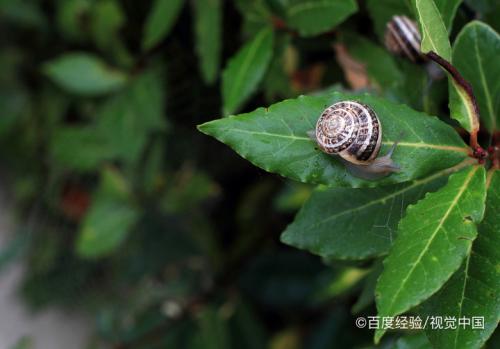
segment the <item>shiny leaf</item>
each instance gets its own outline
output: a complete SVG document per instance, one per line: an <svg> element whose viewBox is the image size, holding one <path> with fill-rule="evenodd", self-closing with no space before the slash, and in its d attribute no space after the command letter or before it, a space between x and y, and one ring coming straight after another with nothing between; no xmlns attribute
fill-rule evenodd
<svg viewBox="0 0 500 349"><path fill-rule="evenodd" d="M391 183L398 183L422 177L457 164L467 157L468 149L452 128L437 119L415 111L405 106L396 104L368 95L355 96L337 93L320 96L303 96L296 99L283 101L268 108L259 108L253 112L223 119L212 121L199 126L201 131L216 138L231 147L242 156L261 168L301 182L334 186L373 186ZM383 154L397 140L401 141L395 151L393 157L394 161L401 167L401 171L378 181L366 181L350 175L343 164L336 158L321 152L307 135L307 131L314 129L317 120L324 109L331 104L345 99L355 99L371 106L379 116L383 129Z"/></svg>
<svg viewBox="0 0 500 349"><path fill-rule="evenodd" d="M466 326L459 326L455 329L444 330L427 328L427 334L435 348L466 349L481 348L485 342L495 329L500 319L500 272L498 265L500 258L500 234L500 222L498 218L498 212L500 212L500 171L491 170L488 174L487 179L488 190L487 195L485 217L479 226L479 234L472 246L472 252L466 258L461 267L438 293L426 302L424 309L427 316L445 314L459 319L464 317L471 320L471 324ZM484 328L472 328L473 317L479 318L483 317Z"/></svg>
<svg viewBox="0 0 500 349"><path fill-rule="evenodd" d="M471 84L479 106L481 119L485 127L491 132L498 129L500 122L500 74L500 38L499 34L486 24L477 21L473 21L464 27L455 41L453 49L453 63L467 81L468 80ZM463 106L455 89L450 88L450 108L452 115L464 125L467 129L471 128L466 109L463 111Z"/></svg>
<svg viewBox="0 0 500 349"><path fill-rule="evenodd" d="M485 204L485 172L483 166L471 166L449 177L447 185L435 193L427 194L424 199L409 207L399 225L397 238L384 262L384 269L378 281L376 289L376 301L379 316L396 316L409 310L423 301L440 289L443 285L460 266L465 257L470 253L472 242L477 234L477 224L482 220ZM380 340L385 330L378 329L375 336L376 341Z"/></svg>
<svg viewBox="0 0 500 349"><path fill-rule="evenodd" d="M420 25L420 29L422 36L421 50L425 53L432 51L436 53L448 61L451 61L451 48L448 37L448 33L438 8L433 0L416 0L415 4L418 18Z"/></svg>
<svg viewBox="0 0 500 349"><path fill-rule="evenodd" d="M405 211L406 207L417 202L427 191L435 191L441 186L449 171L443 171L428 177L411 182L389 187L382 187L366 189L336 188L327 188L321 187L314 191L311 197L304 205L292 224L287 227L281 238L283 242L298 248L303 249L327 259L364 259L381 255L387 253L395 237L397 226Z"/></svg>

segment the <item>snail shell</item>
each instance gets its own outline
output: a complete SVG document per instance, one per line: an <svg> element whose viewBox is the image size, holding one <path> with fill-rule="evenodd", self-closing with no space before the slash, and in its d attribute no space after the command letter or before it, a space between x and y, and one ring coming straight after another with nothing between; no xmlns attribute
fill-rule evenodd
<svg viewBox="0 0 500 349"><path fill-rule="evenodd" d="M408 58L413 62L424 62L425 60L421 52L421 36L418 28L416 22L403 15L396 15L387 23L384 40L387 49L394 54Z"/></svg>
<svg viewBox="0 0 500 349"><path fill-rule="evenodd" d="M380 150L382 135L382 128L376 113L368 106L358 102L352 101L343 101L334 104L324 110L317 122L315 132L315 138L321 150L328 154L336 154L351 163L355 164L366 165L373 161L377 156Z"/></svg>

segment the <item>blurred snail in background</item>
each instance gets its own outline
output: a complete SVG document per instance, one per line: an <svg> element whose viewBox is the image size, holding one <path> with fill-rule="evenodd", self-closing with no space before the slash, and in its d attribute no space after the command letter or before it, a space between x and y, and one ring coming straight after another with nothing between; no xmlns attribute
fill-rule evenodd
<svg viewBox="0 0 500 349"><path fill-rule="evenodd" d="M418 28L416 22L405 16L400 16L396 15L387 23L384 38L384 42L387 49L393 54L407 58L413 62L418 63L424 62L425 58L421 53L420 43L421 45L421 36Z"/></svg>
<svg viewBox="0 0 500 349"><path fill-rule="evenodd" d="M403 15L395 15L386 25L386 29L384 37L384 43L387 49L396 56L400 56L418 64L425 63L425 68L432 80L437 80L441 79L445 76L444 72L435 63L428 60L421 51L421 35L416 22Z"/></svg>
<svg viewBox="0 0 500 349"><path fill-rule="evenodd" d="M374 110L364 104L354 101L342 101L334 104L325 109L318 120L315 129L308 132L309 137L316 141L319 147L325 154L338 155L342 160L351 174L360 178L374 180L401 170L391 159L392 154L397 144L397 141L385 156L377 158L382 143L382 126Z"/></svg>

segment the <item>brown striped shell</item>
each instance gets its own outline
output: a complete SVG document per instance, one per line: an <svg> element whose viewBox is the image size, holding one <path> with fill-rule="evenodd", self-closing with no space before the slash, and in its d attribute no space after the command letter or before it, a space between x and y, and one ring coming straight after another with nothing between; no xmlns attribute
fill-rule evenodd
<svg viewBox="0 0 500 349"><path fill-rule="evenodd" d="M328 154L336 154L351 163L355 164L366 165L373 161L377 156L380 150L382 135L382 128L376 113L367 105L354 101L343 101L334 104L325 109L318 120L316 125L315 134L316 141L321 150Z"/></svg>
<svg viewBox="0 0 500 349"><path fill-rule="evenodd" d="M387 23L384 40L387 49L394 54L405 57L414 62L421 62L426 61L421 53L421 36L418 28L416 22L405 16L400 16L396 15Z"/></svg>

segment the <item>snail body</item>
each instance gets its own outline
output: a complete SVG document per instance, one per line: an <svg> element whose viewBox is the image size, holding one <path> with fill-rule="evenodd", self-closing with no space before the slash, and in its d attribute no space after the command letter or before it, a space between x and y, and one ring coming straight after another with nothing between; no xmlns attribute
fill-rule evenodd
<svg viewBox="0 0 500 349"><path fill-rule="evenodd" d="M399 167L391 159L396 143L389 153L382 157L377 158L380 151L382 138L382 126L374 110L364 104L354 101L342 101L327 107L322 113L316 124L315 130L307 133L316 142L321 151L327 154L339 156L353 175L367 179L376 179L398 171Z"/></svg>

